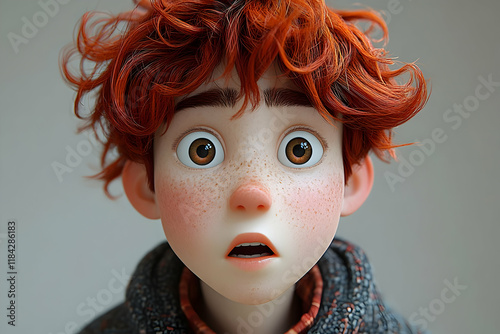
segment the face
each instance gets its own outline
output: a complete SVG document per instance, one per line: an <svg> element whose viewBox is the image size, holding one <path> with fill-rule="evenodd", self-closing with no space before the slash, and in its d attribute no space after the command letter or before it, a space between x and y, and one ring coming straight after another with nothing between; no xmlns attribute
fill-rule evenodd
<svg viewBox="0 0 500 334"><path fill-rule="evenodd" d="M268 104L263 97L266 89L280 89L298 91L287 79L279 78L276 68L272 66L258 82L261 93L260 105L253 111L245 111L240 118L230 119L242 106L241 99L233 106L215 106L199 105L202 99L196 99L198 106L189 106L176 113L167 132L158 131L154 147L155 195L166 237L172 248L185 265L207 285L228 299L245 304L260 304L277 298L307 273L327 249L336 232L343 200L344 180L341 147L342 129L339 123L330 124L311 106L304 105L282 106L280 100ZM188 97L215 89L228 88L239 92L239 79L234 72L228 84L222 79L206 83ZM218 78L222 72L219 68L212 77ZM205 101L213 101L211 95Z"/></svg>

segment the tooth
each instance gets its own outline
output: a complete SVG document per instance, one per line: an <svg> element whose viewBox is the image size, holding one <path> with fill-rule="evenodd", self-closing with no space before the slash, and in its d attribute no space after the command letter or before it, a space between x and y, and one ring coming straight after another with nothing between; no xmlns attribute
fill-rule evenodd
<svg viewBox="0 0 500 334"><path fill-rule="evenodd" d="M267 245L257 242L253 242L249 243L243 243L236 246L236 247L249 246L265 246Z"/></svg>

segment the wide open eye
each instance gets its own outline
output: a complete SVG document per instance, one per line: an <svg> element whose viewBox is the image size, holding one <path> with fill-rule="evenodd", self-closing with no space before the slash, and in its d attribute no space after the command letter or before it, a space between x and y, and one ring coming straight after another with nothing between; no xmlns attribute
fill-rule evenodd
<svg viewBox="0 0 500 334"><path fill-rule="evenodd" d="M189 134L182 138L178 145L176 150L178 159L186 166L194 168L208 168L213 167L221 163L224 159L224 152L220 141L213 135L204 131L196 131Z"/></svg>
<svg viewBox="0 0 500 334"><path fill-rule="evenodd" d="M317 137L311 133L306 131L294 131L285 136L285 137L280 144L278 151L278 159L284 166L295 168L303 168L315 165L321 158L323 154L323 147Z"/></svg>

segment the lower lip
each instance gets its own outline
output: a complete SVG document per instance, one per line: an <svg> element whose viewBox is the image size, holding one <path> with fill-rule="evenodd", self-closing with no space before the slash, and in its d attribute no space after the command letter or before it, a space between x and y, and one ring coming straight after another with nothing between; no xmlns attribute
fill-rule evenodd
<svg viewBox="0 0 500 334"><path fill-rule="evenodd" d="M226 257L228 261L240 269L244 271L256 271L262 269L269 264L276 258L275 254L270 256L266 256L253 258L250 258Z"/></svg>

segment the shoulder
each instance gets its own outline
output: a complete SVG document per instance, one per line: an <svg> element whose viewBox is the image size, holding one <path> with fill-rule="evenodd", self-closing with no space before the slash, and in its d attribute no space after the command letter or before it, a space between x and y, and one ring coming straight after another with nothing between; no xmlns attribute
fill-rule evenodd
<svg viewBox="0 0 500 334"><path fill-rule="evenodd" d="M414 328L399 314L390 309L384 302L376 286L371 267L365 252L358 246L345 240L336 238L330 246L318 263L323 278L323 290L321 306L316 322L310 333L338 333L346 331L369 333L422 333Z"/></svg>
<svg viewBox="0 0 500 334"><path fill-rule="evenodd" d="M161 293L169 292L168 288L175 294L177 285L177 276L179 276L182 268L167 242L163 242L154 248L144 256L137 266L128 284L125 294L125 302L111 309L93 320L82 329L78 334L131 334L136 332L137 322L143 322L144 314L148 309L144 304L153 304L157 302L157 297L160 293L158 289L165 289ZM154 284L155 280L160 276L162 282L168 281L171 285L167 286Z"/></svg>

